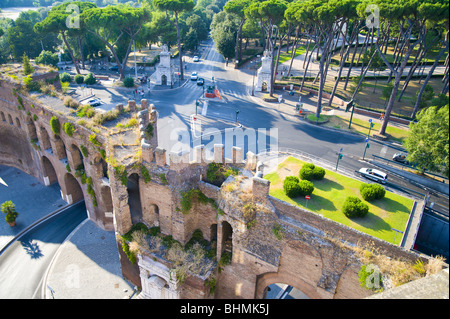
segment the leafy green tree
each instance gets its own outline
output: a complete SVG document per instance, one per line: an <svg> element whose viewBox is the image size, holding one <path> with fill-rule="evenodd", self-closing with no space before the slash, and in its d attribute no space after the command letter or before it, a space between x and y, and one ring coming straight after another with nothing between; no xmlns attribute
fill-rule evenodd
<svg viewBox="0 0 450 319"><path fill-rule="evenodd" d="M39 55L39 53L41 50L41 45L36 34L33 30L33 23L30 21L18 18L15 22L15 26L8 29L8 37L9 47L13 56L18 59L25 54L30 57L34 58Z"/></svg>
<svg viewBox="0 0 450 319"><path fill-rule="evenodd" d="M145 8L133 8L129 6L119 6L110 6L103 8L94 8L86 11L81 14L81 20L84 24L88 32L96 35L106 46L112 54L118 66L120 74L120 80L124 79L124 71L133 42L136 36L140 31L144 23L150 19L150 11ZM128 35L129 39L129 44L122 61L119 60L116 45L123 35Z"/></svg>
<svg viewBox="0 0 450 319"><path fill-rule="evenodd" d="M419 169L442 172L448 177L449 175L449 104L443 107L433 106L419 112L417 116L418 123L411 122L410 127L411 133L406 139L404 145L408 153L407 158L409 162L416 164Z"/></svg>
<svg viewBox="0 0 450 319"><path fill-rule="evenodd" d="M59 60L58 55L57 53L53 53L49 51L45 51L45 50L40 53L40 55L35 59L35 63L38 64L50 65L56 67Z"/></svg>
<svg viewBox="0 0 450 319"><path fill-rule="evenodd" d="M166 12L166 16L175 26L177 30L177 42L179 54L179 59L181 76L181 80L184 80L184 74L183 61L182 57L183 57L181 45L181 39L179 19L178 18L180 13L184 12L188 12L193 10L195 5L193 0L153 0L153 4L158 10ZM175 24L169 18L169 12L173 13L175 20Z"/></svg>
<svg viewBox="0 0 450 319"><path fill-rule="evenodd" d="M27 55L25 53L22 58L23 65L22 63L23 70L23 74L26 75L32 74L34 72L34 68L33 68Z"/></svg>
<svg viewBox="0 0 450 319"><path fill-rule="evenodd" d="M73 52L68 42L68 37L74 37L78 36L84 32L84 25L82 25L78 12L73 11L68 8L69 5L75 6L79 9L79 13L83 13L83 12L96 7L94 3L79 1L67 2L52 8L45 19L34 26L34 30L39 34L53 33L61 35L64 43L71 57L71 59L75 67L77 73L81 74Z"/></svg>
<svg viewBox="0 0 450 319"><path fill-rule="evenodd" d="M250 4L251 0L231 0L226 3L224 7L224 11L230 14L236 15L240 20L238 29L236 37L235 60L241 60L242 50L241 44L242 42L241 36L243 27L247 19L245 15L245 10Z"/></svg>

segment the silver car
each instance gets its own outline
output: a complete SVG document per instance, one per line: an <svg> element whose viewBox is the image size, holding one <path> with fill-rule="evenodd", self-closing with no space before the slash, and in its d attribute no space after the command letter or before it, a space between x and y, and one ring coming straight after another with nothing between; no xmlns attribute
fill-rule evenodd
<svg viewBox="0 0 450 319"><path fill-rule="evenodd" d="M359 170L359 174L363 177L385 184L386 184L387 180L388 177L386 173L383 172L376 169L368 168L362 168Z"/></svg>

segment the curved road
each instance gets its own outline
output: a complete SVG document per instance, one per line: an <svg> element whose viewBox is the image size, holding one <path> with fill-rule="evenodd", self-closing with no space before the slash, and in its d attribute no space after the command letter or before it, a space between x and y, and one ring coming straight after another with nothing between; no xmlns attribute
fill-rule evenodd
<svg viewBox="0 0 450 319"><path fill-rule="evenodd" d="M41 291L42 279L49 265L58 249L67 237L81 222L87 218L86 209L83 201L62 210L60 213L52 216L23 234L8 247L4 251L0 256L0 298L5 299L41 299Z"/></svg>

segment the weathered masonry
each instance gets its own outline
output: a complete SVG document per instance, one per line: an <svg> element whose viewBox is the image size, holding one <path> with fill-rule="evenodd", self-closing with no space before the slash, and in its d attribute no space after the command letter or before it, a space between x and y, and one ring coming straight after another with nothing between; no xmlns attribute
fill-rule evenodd
<svg viewBox="0 0 450 319"><path fill-rule="evenodd" d="M18 168L36 177L46 185L57 182L60 186L62 198L69 203L85 199L88 217L100 227L117 233L123 275L142 289L142 296L146 298L263 298L269 285L276 283L286 283L300 290L310 298L362 298L373 293L359 286L358 275L362 262L352 247L376 246L379 252L393 259L399 259L414 263L419 257L415 254L269 196L270 183L257 175L257 154L247 153L245 162L242 149L233 146L231 159L226 159L224 145L214 145L213 162L221 168L234 171L222 184L214 185L208 179L209 164L203 146L195 147L192 158L187 154L174 154L158 147L156 108L144 99L138 106L133 100L127 104L128 112L139 118L139 127L129 131L131 138L135 135L140 143L119 143L117 136L93 132L39 102L19 93L19 84L1 82L0 90L0 163ZM143 224L149 230L143 244L130 234L130 230L141 229ZM62 130L55 133L55 120L62 127L68 122L74 127L72 137ZM208 249L199 248L198 242L207 242ZM191 256L181 247L191 247ZM152 134L147 134L149 124L152 128Z"/></svg>

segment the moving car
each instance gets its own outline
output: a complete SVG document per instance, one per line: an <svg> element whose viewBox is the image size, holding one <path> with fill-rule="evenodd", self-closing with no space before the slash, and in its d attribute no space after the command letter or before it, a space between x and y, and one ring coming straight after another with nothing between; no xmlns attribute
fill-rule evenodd
<svg viewBox="0 0 450 319"><path fill-rule="evenodd" d="M203 86L204 84L204 79L202 78L198 78L197 83L198 86Z"/></svg>
<svg viewBox="0 0 450 319"><path fill-rule="evenodd" d="M198 56L194 56L193 58L193 62L199 62L199 57Z"/></svg>
<svg viewBox="0 0 450 319"><path fill-rule="evenodd" d="M408 161L406 160L407 154L400 152L394 154L392 159L395 161L402 163L408 164Z"/></svg>
<svg viewBox="0 0 450 319"><path fill-rule="evenodd" d="M376 169L368 168L362 168L358 171L361 176L384 184L387 182L387 178L388 178L387 174L383 172Z"/></svg>
<svg viewBox="0 0 450 319"><path fill-rule="evenodd" d="M192 72L191 76L191 80L196 81L198 78L198 76L197 72Z"/></svg>

